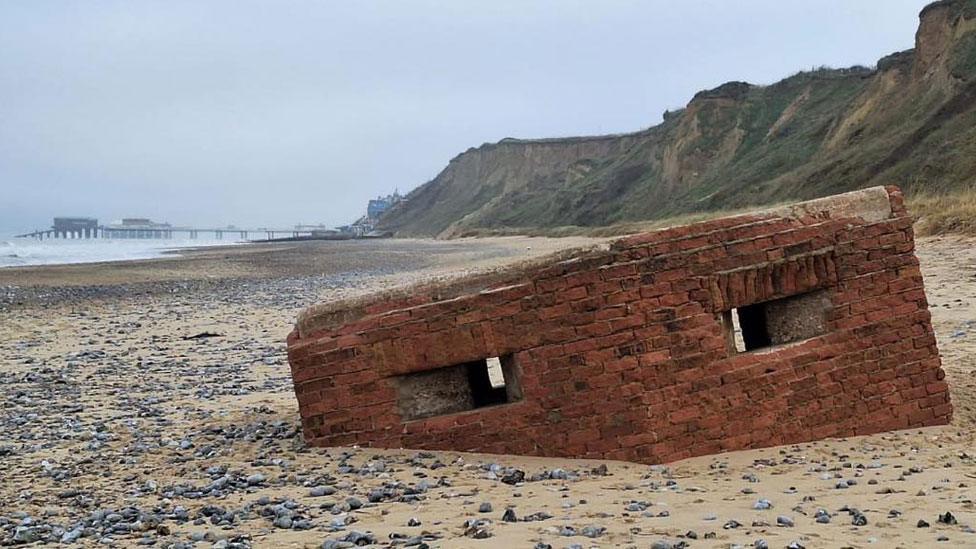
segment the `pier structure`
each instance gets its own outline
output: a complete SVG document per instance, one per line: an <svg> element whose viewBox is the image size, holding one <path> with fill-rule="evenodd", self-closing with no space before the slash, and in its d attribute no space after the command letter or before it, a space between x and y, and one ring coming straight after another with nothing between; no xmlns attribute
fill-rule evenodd
<svg viewBox="0 0 976 549"><path fill-rule="evenodd" d="M55 217L51 230L55 238L97 238L99 229L98 220L94 218L84 217Z"/></svg>
<svg viewBox="0 0 976 549"><path fill-rule="evenodd" d="M51 227L22 234L16 235L17 238L34 238L42 240L46 238L67 239L167 239L182 237L196 240L203 235L212 235L213 239L223 240L225 235L236 236L241 240L249 240L252 235L265 237L256 240L272 240L284 237L291 238L312 237L329 231L322 231L316 226L299 225L294 228L242 228L233 226L225 227L203 227L173 226L167 223L157 223L145 218L127 218L116 224L100 225L97 219L85 217L55 217Z"/></svg>

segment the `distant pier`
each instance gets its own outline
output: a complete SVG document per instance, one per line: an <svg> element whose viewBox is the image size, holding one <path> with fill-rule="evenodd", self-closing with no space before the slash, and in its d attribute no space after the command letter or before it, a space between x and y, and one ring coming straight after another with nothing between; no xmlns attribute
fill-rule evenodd
<svg viewBox="0 0 976 549"><path fill-rule="evenodd" d="M16 238L35 238L41 240L46 238L65 239L170 239L180 236L195 240L202 234L210 234L215 239L223 239L225 235L238 236L240 240L249 240L251 235L262 235L267 239L313 237L330 232L312 229L252 228L227 227L219 228L197 227L178 227L160 223L154 223L146 219L125 219L121 225L100 225L97 219L85 217L57 217L50 228L17 235Z"/></svg>

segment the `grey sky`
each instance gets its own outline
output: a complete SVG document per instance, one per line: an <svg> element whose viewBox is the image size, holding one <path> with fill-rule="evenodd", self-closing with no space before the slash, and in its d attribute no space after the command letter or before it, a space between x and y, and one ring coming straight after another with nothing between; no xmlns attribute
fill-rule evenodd
<svg viewBox="0 0 976 549"><path fill-rule="evenodd" d="M812 66L873 65L881 55L911 47L922 0L589 1L354 1L90 1L0 0L0 228L45 226L53 215L94 215L108 221L125 216L146 216L170 222L289 226L298 222L346 223L364 211L367 198L399 188L404 192L433 177L453 156L472 146L506 137L540 137L622 132L657 124L664 109L682 107L695 92L734 79L766 84Z"/></svg>

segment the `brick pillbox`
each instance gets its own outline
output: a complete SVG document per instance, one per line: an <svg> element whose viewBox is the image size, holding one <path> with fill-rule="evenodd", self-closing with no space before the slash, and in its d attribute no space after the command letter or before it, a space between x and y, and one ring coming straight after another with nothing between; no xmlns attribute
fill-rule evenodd
<svg viewBox="0 0 976 549"><path fill-rule="evenodd" d="M912 223L897 187L877 187L770 210L634 235L601 247L574 251L495 272L363 298L314 306L303 312L288 339L288 354L305 437L309 445L431 449L625 460L656 464L698 455L949 423L952 411L914 248Z"/></svg>

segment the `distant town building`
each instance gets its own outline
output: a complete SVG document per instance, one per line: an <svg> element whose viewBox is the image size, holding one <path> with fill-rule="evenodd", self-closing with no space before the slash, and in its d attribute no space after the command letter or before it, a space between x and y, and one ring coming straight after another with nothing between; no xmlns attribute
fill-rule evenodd
<svg viewBox="0 0 976 549"><path fill-rule="evenodd" d="M372 230L373 226L368 217L369 216L362 216L351 224L338 227L339 231L343 233L350 234L357 237L365 236L368 232Z"/></svg>
<svg viewBox="0 0 976 549"><path fill-rule="evenodd" d="M385 196L379 196L369 201L367 207L367 213L352 223L338 228L340 232L353 235L357 237L372 236L376 236L376 225L382 215L395 205L405 199L395 190L392 194Z"/></svg>
<svg viewBox="0 0 976 549"><path fill-rule="evenodd" d="M402 200L401 194L400 196L397 189L394 193L385 197L379 196L375 199L369 200L367 208L367 218L374 221L378 220L381 215L398 202Z"/></svg>

